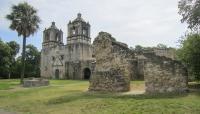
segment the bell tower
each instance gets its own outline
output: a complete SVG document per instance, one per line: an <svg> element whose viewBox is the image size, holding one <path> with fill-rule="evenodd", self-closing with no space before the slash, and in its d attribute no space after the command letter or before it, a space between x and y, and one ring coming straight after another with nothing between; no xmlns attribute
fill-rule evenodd
<svg viewBox="0 0 200 114"><path fill-rule="evenodd" d="M86 23L82 18L80 12L79 14L78 12L77 17L74 21L70 22L72 21L69 21L68 26L68 31L67 44L82 43L87 44L91 44L90 31L90 26L89 22Z"/></svg>
<svg viewBox="0 0 200 114"><path fill-rule="evenodd" d="M55 22L52 22L52 24L47 30L46 27L44 31L43 32L43 40L42 47L45 48L51 47L53 46L60 45L62 44L63 46L63 33L61 29L60 30L56 27Z"/></svg>

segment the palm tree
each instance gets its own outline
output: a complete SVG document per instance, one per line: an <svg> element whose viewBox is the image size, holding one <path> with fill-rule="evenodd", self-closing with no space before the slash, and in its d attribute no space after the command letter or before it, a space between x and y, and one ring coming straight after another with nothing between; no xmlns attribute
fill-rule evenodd
<svg viewBox="0 0 200 114"><path fill-rule="evenodd" d="M26 38L35 33L39 27L40 19L37 15L37 10L31 6L26 2L22 2L24 3L20 3L17 5L13 5L12 8L12 12L6 16L7 19L11 21L10 29L16 31L17 31L18 35L23 37L23 44L22 57L22 61L21 78L21 84L23 83L25 68L25 52L26 42Z"/></svg>

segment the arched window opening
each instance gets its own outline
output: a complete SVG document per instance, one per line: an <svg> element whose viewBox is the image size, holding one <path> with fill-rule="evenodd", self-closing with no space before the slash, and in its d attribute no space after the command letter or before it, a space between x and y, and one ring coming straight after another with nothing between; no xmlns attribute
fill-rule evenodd
<svg viewBox="0 0 200 114"><path fill-rule="evenodd" d="M85 68L84 71L84 78L85 80L89 80L91 75L91 72L89 68Z"/></svg>

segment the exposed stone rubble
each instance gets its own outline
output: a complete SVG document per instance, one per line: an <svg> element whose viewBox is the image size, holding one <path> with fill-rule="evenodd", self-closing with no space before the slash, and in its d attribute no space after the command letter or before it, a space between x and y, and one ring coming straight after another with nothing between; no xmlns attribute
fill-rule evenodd
<svg viewBox="0 0 200 114"><path fill-rule="evenodd" d="M94 47L94 53L96 60L96 65L94 74L91 78L90 81L90 85L89 90L96 91L108 91L115 92L124 91L128 91L130 88L130 76L129 71L130 65L128 61L126 60L133 58L135 58L134 57L131 50L127 47L127 45L117 42L109 33L101 32L100 32L97 38L96 37L93 43Z"/></svg>
<svg viewBox="0 0 200 114"><path fill-rule="evenodd" d="M151 53L147 53L145 54L144 54L147 58L145 62L144 69L144 75L145 81L146 93L158 93L175 92L186 92L188 88L187 87L187 69L178 61L173 60L169 58L157 56Z"/></svg>
<svg viewBox="0 0 200 114"><path fill-rule="evenodd" d="M120 69L114 68L110 68L112 69L105 71L107 70L101 71L96 71L90 82L90 85L89 90L92 91L103 91L116 92L120 92L129 91L130 87L130 85L129 78L122 75L124 73L122 73L123 71L119 68Z"/></svg>
<svg viewBox="0 0 200 114"><path fill-rule="evenodd" d="M127 45L123 43L117 41L108 33L104 32L100 32L98 36L95 39L93 44L94 48L94 53L96 60L96 66L93 74L90 81L90 85L89 90L92 91L108 91L115 92L128 91L130 88L130 80L136 78L142 77L145 79L146 93L155 93L178 92L183 92L187 90L187 70L181 63L170 58L165 58L167 57L157 55L154 53L145 53L138 55L135 54L133 50L129 49Z"/></svg>

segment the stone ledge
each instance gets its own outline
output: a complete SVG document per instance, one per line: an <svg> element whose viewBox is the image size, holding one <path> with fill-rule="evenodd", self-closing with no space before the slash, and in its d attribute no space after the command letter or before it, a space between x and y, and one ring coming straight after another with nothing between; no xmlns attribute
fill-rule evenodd
<svg viewBox="0 0 200 114"><path fill-rule="evenodd" d="M49 85L49 80L48 79L36 78L27 78L29 79L25 79L23 82L23 87L34 87L47 86Z"/></svg>

